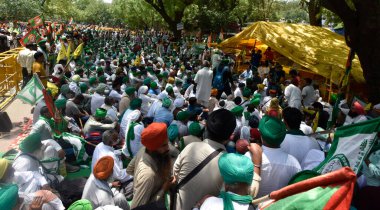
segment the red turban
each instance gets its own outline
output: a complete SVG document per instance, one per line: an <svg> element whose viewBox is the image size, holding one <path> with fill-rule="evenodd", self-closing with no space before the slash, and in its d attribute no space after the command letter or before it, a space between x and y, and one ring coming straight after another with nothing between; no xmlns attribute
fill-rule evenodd
<svg viewBox="0 0 380 210"><path fill-rule="evenodd" d="M360 115L364 115L365 113L364 107L357 101L355 101L353 105L354 108L356 112Z"/></svg>
<svg viewBox="0 0 380 210"><path fill-rule="evenodd" d="M274 117L278 117L278 111L274 110L269 110L267 113L268 116Z"/></svg>
<svg viewBox="0 0 380 210"><path fill-rule="evenodd" d="M96 178L100 180L107 180L111 175L113 171L114 163L114 159L110 156L105 156L101 158L96 162L96 163L93 170L93 173Z"/></svg>
<svg viewBox="0 0 380 210"><path fill-rule="evenodd" d="M141 135L141 141L144 146L149 150L151 151L155 151L160 147L162 146L164 142L168 141L167 127L165 123L153 123L148 126L148 127L144 129Z"/></svg>
<svg viewBox="0 0 380 210"><path fill-rule="evenodd" d="M261 135L257 128L251 128L250 131L251 139L259 140L261 139Z"/></svg>

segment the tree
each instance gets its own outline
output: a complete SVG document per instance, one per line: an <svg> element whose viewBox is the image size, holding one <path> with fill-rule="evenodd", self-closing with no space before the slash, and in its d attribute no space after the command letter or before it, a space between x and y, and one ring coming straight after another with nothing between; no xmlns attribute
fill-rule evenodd
<svg viewBox="0 0 380 210"><path fill-rule="evenodd" d="M301 5L306 7L309 15L309 19L310 25L317 26L322 26L322 13L321 0L302 0L301 3Z"/></svg>
<svg viewBox="0 0 380 210"><path fill-rule="evenodd" d="M162 17L167 24L174 35L174 37L177 41L181 36L181 31L177 30L177 24L181 22L186 8L187 7L194 3L194 0L180 0L182 1L176 0L145 0L148 4L152 6Z"/></svg>
<svg viewBox="0 0 380 210"><path fill-rule="evenodd" d="M0 19L3 20L15 20L26 21L40 14L40 6L38 2L39 1L21 0L0 0L0 8L1 14Z"/></svg>
<svg viewBox="0 0 380 210"><path fill-rule="evenodd" d="M359 58L363 71L364 77L367 83L370 101L375 104L380 102L380 87L379 83L380 79L380 73L379 69L380 65L380 14L380 1L376 0L321 0L321 4L322 6L338 15L344 23L345 31L345 37L347 45L355 51Z"/></svg>

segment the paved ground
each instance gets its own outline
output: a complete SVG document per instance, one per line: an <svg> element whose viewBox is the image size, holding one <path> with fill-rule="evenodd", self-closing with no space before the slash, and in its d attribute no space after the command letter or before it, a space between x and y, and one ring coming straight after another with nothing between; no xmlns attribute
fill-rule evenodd
<svg viewBox="0 0 380 210"><path fill-rule="evenodd" d="M6 108L5 110L10 118L12 122L13 126L13 128L10 133L1 133L0 138L0 152L4 152L8 150L9 145L15 140L18 135L22 130L22 127L24 123L24 119L25 117L29 118L33 118L31 112L32 106L28 104L23 103L22 101L18 99L14 99Z"/></svg>

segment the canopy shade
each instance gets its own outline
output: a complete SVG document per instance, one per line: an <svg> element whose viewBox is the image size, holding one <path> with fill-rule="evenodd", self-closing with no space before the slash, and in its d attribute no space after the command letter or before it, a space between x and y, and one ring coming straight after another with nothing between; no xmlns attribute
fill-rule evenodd
<svg viewBox="0 0 380 210"><path fill-rule="evenodd" d="M331 79L335 84L339 84L345 72L347 59L349 52L349 47L346 45L344 37L325 28L301 24L297 24L266 22L256 22L238 34L220 43L219 47L223 50L233 48L242 48L257 40L257 45L261 42L284 56L315 73ZM363 71L357 57L353 61L351 75L357 83L364 83Z"/></svg>

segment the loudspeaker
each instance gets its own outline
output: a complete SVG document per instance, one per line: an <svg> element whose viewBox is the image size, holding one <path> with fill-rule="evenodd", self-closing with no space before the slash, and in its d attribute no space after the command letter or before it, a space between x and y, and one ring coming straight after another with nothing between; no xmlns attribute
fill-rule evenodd
<svg viewBox="0 0 380 210"><path fill-rule="evenodd" d="M5 112L0 112L0 132L10 132L13 126L11 121L7 113Z"/></svg>

